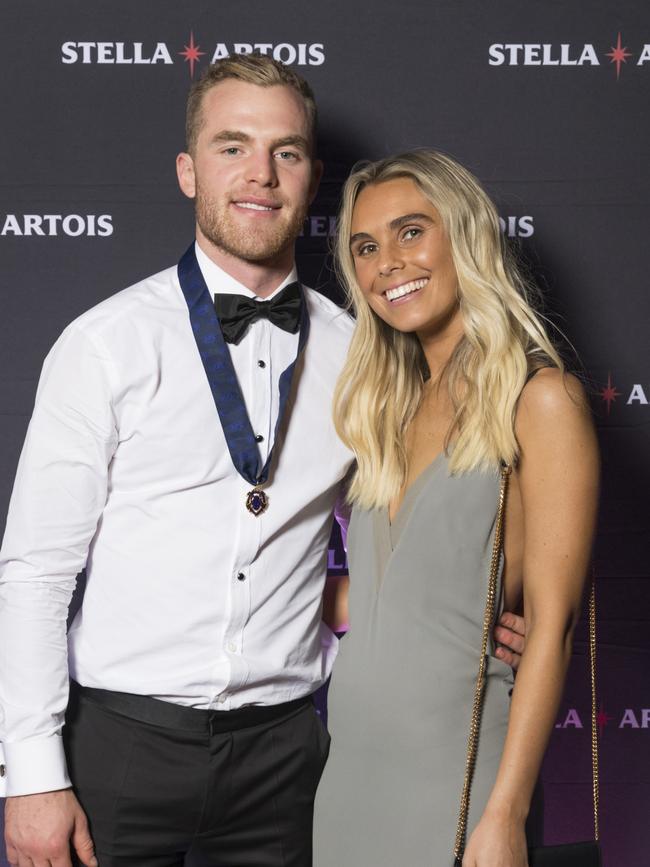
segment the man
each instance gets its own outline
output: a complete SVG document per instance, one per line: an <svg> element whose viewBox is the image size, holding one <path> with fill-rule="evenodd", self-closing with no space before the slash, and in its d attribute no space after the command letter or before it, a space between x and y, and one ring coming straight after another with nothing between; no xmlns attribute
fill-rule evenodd
<svg viewBox="0 0 650 867"><path fill-rule="evenodd" d="M6 834L11 864L62 867L71 864L70 844L85 865L180 865L190 850L220 866L310 865L312 802L329 744L309 697L329 676L337 641L320 620L325 558L332 512L352 457L336 437L329 414L333 389L346 352L353 323L334 304L295 283L294 244L323 170L315 155L315 106L309 86L290 70L264 57L238 57L215 64L189 94L186 151L176 159L179 185L196 203L196 242L175 266L122 291L68 326L46 360L12 499L0 565L2 655L0 681L7 783ZM87 566L86 597L65 641L65 620L76 574ZM68 670L73 682L68 706Z"/></svg>

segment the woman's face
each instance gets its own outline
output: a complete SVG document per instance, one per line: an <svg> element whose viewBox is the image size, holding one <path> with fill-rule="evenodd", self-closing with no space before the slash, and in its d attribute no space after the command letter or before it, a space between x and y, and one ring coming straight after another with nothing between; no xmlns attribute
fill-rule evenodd
<svg viewBox="0 0 650 867"><path fill-rule="evenodd" d="M452 329L456 330L460 324L457 288L458 283L450 245L438 212L410 178L397 178L366 186L357 197L352 218L350 246L358 283L369 305L390 326L402 332L416 332L421 339Z"/></svg>

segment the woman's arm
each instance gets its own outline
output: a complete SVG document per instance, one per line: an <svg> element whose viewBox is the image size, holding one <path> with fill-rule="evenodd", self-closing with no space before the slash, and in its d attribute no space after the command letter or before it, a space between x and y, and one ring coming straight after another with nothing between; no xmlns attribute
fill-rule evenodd
<svg viewBox="0 0 650 867"><path fill-rule="evenodd" d="M599 464L595 435L583 389L576 378L550 369L540 371L525 387L519 403L515 427L522 454L517 470L524 515L524 616L526 627L526 644L513 693L507 736L495 784L483 815L467 846L462 867L526 867L524 824L546 745L554 723L571 653L572 637L580 606L591 550L597 507Z"/></svg>

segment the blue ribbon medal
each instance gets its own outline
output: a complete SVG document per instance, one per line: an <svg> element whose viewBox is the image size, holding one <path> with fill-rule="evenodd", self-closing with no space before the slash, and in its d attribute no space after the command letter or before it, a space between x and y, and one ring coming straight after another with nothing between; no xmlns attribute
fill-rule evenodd
<svg viewBox="0 0 650 867"><path fill-rule="evenodd" d="M306 344L309 333L309 316L303 295L297 356L282 373L279 380L279 411L274 433L274 442L264 466L260 468L259 451L227 345L224 339L211 296L202 273L192 244L178 263L178 277L188 308L191 326L234 466L240 475L254 487L247 494L245 504L247 510L256 517L265 512L269 504L269 497L260 487L267 482L277 435L285 414L296 364Z"/></svg>

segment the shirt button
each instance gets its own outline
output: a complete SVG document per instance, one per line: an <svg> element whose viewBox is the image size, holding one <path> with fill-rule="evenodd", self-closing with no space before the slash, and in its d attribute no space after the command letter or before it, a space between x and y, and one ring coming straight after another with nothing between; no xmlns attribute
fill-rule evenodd
<svg viewBox="0 0 650 867"><path fill-rule="evenodd" d="M260 359L257 363L259 368L264 368L266 367L266 363L265 361Z"/></svg>
<svg viewBox="0 0 650 867"><path fill-rule="evenodd" d="M217 697L217 701L220 705L221 704L225 703L226 699L226 696L222 694Z"/></svg>
<svg viewBox="0 0 650 867"><path fill-rule="evenodd" d="M263 441L264 439L263 435L259 434L255 436L255 441L259 443Z"/></svg>
<svg viewBox="0 0 650 867"><path fill-rule="evenodd" d="M4 764L0 764L0 778L4 777L6 774L6 767Z"/></svg>
<svg viewBox="0 0 650 867"><path fill-rule="evenodd" d="M243 572L239 572L236 577L238 581L242 582L246 580L246 576Z"/></svg>
<svg viewBox="0 0 650 867"><path fill-rule="evenodd" d="M234 653L236 650L236 644L233 642L229 642L227 646L227 648L229 651Z"/></svg>

